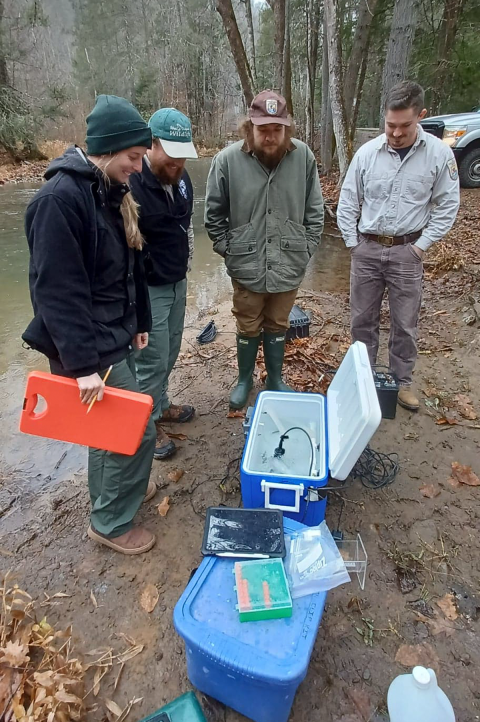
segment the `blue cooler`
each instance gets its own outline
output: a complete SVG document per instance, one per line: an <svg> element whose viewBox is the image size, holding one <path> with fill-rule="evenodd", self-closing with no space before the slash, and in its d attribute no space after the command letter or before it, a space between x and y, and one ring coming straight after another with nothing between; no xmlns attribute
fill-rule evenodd
<svg viewBox="0 0 480 722"><path fill-rule="evenodd" d="M174 610L174 624L179 635L185 640L188 678L195 687L256 722L287 722L298 685L305 678L325 603L326 593L316 594L293 600L293 617L266 621L240 622L236 605L235 580L233 572L235 560L210 556L204 560L185 590ZM290 520L283 520L286 533L299 529L299 524Z"/></svg>
<svg viewBox="0 0 480 722"><path fill-rule="evenodd" d="M309 526L317 525L325 519L326 494L321 491L331 477L338 480L345 480L380 424L381 412L366 345L357 341L348 350L325 396L321 394L264 391L258 395L241 463L241 488L243 504L248 509L261 507L281 510L288 517Z"/></svg>

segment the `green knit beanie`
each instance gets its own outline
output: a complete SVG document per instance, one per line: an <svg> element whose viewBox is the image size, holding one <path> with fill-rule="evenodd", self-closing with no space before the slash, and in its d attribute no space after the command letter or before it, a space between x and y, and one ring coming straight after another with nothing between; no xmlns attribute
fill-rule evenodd
<svg viewBox="0 0 480 722"><path fill-rule="evenodd" d="M152 143L151 131L147 124L133 105L123 98L112 95L99 95L93 109L86 119L87 127L86 141L87 153L91 155L99 155L117 152L135 146L151 147Z"/></svg>

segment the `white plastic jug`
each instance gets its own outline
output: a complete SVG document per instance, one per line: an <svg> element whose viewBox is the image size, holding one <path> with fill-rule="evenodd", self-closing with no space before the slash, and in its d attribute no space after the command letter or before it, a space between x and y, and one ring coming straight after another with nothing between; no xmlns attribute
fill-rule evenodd
<svg viewBox="0 0 480 722"><path fill-rule="evenodd" d="M415 666L411 674L401 675L395 678L389 687L387 699L387 704L391 722L455 722L455 715L451 703L443 691L438 686L435 671L419 666Z"/></svg>

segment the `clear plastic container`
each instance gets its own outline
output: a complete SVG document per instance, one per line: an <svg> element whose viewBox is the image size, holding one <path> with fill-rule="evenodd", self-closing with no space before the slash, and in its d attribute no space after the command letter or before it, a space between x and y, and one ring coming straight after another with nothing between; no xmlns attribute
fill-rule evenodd
<svg viewBox="0 0 480 722"><path fill-rule="evenodd" d="M356 574L361 590L365 589L366 572L367 568L368 558L361 536L357 533L356 539L350 539L346 538L336 542L346 568L350 574Z"/></svg>
<svg viewBox="0 0 480 722"><path fill-rule="evenodd" d="M418 666L413 668L412 674L401 675L394 679L388 690L387 704L391 722L455 722L455 714L449 699L438 686L435 671Z"/></svg>

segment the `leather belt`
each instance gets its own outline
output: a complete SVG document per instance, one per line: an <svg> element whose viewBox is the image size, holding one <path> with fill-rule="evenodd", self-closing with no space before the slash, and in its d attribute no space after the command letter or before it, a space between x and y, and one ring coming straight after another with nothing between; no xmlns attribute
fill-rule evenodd
<svg viewBox="0 0 480 722"><path fill-rule="evenodd" d="M399 236L394 236L378 235L366 233L360 233L364 238L378 243L384 246L391 247L391 246L402 245L415 242L421 235L423 231L419 231Z"/></svg>

